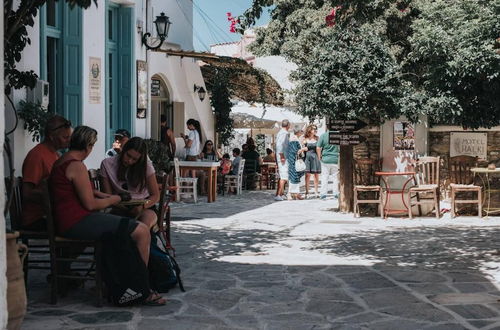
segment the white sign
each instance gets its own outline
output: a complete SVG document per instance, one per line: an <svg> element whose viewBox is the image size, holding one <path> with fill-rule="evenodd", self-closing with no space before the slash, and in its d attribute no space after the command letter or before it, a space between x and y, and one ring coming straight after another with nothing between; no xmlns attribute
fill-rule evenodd
<svg viewBox="0 0 500 330"><path fill-rule="evenodd" d="M458 132L450 132L450 157L465 155L477 157L481 159L487 159L487 133Z"/></svg>
<svg viewBox="0 0 500 330"><path fill-rule="evenodd" d="M101 58L91 57L89 59L89 104L101 104L101 73L102 75Z"/></svg>

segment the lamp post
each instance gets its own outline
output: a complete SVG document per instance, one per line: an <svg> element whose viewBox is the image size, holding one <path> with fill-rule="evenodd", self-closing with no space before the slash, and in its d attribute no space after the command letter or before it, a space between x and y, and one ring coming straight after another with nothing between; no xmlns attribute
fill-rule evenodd
<svg viewBox="0 0 500 330"><path fill-rule="evenodd" d="M158 45L154 46L149 45L147 41L151 37L151 33L148 32L144 34L142 38L142 42L146 47L147 49L152 50L157 49L161 47L165 39L167 38L170 26L172 23L169 19L168 15L167 17L163 12L158 16L157 16L155 21L154 22L155 24L158 37L160 39L160 43Z"/></svg>
<svg viewBox="0 0 500 330"><path fill-rule="evenodd" d="M197 86L195 83L194 86L194 92L198 92L198 95L201 102L203 102L204 99L206 95L206 90L202 87L204 86Z"/></svg>

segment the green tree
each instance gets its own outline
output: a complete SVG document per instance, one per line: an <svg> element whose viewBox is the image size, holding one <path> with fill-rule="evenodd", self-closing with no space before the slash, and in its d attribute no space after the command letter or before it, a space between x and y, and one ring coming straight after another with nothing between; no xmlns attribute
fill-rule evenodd
<svg viewBox="0 0 500 330"><path fill-rule="evenodd" d="M215 114L216 130L218 137L218 144L227 144L232 139L234 134L233 125L233 120L230 116L232 105L230 98L231 94L228 88L229 80L229 73L226 69L216 69L216 73L211 88L211 93L210 102Z"/></svg>
<svg viewBox="0 0 500 330"><path fill-rule="evenodd" d="M500 124L500 90L498 45L494 42L500 35L500 0L438 0L434 1L418 0L354 0L350 1L304 0L254 0L252 7L241 18L241 30L252 25L267 6L271 13L271 20L267 27L257 29L257 39L251 49L258 55L281 55L299 66L292 76L297 82L295 96L301 113L310 116L332 116L336 118L346 118L364 117L376 122L405 115L415 122L419 114L427 114L434 122L453 123L472 128L493 126ZM325 18L333 8L337 8L333 26L327 26Z"/></svg>

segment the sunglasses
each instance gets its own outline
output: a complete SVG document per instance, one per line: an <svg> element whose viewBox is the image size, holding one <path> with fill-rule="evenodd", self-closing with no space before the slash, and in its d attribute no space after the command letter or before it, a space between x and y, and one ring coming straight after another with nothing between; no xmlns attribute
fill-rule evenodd
<svg viewBox="0 0 500 330"><path fill-rule="evenodd" d="M207 146L213 146L213 144L212 143L208 143Z"/></svg>
<svg viewBox="0 0 500 330"><path fill-rule="evenodd" d="M72 125L71 121L67 120L64 123L52 129L52 131L55 131L59 129L64 127L65 128L70 128Z"/></svg>

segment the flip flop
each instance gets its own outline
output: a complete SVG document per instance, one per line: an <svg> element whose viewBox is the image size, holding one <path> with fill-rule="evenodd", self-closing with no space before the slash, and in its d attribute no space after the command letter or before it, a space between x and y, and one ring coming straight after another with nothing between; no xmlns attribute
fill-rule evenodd
<svg viewBox="0 0 500 330"><path fill-rule="evenodd" d="M142 304L142 305L151 306L162 306L166 305L167 300L158 294L159 293L152 292L148 298Z"/></svg>

